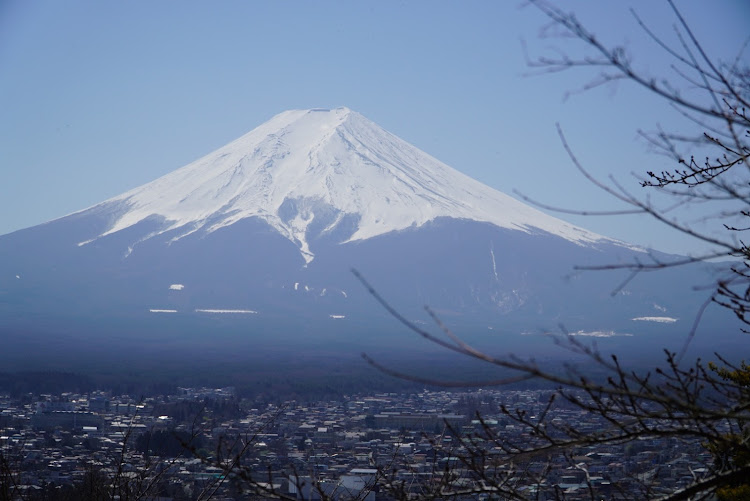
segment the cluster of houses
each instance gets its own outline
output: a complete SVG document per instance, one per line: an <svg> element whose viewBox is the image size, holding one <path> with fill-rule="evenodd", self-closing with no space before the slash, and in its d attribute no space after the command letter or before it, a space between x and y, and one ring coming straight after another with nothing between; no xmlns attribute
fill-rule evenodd
<svg viewBox="0 0 750 501"><path fill-rule="evenodd" d="M0 452L14 491L21 500L66 489L97 480L113 491L145 494L143 499L264 499L279 495L300 499L416 499L449 495L459 499L507 499L506 489L531 497L550 500L563 493L566 499L590 499L591 490L606 498L654 497L689 485L711 462L710 454L700 443L666 438L651 438L523 456L509 454L510 444L534 445L539 439L525 426L500 411L500 404L522 409L530 416L543 412L547 401L544 390L478 390L470 392L432 391L398 394L350 395L334 401L270 403L237 399L232 388L181 388L177 394L140 399L101 392L86 394L31 395L15 398L0 394ZM578 430L596 432L603 426L601 419L572 406L551 407L547 420L575 424Z"/></svg>

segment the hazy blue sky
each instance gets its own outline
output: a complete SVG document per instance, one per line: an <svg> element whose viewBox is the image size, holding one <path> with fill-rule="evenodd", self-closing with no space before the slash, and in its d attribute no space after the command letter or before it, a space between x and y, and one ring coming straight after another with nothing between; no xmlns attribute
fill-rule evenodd
<svg viewBox="0 0 750 501"><path fill-rule="evenodd" d="M671 167L664 158L649 154L635 131L682 123L669 107L631 85L609 86L563 100L566 91L578 89L594 75L586 71L528 77L520 39L525 39L531 56L549 54L557 42L538 38L546 19L534 8L512 1L439 2L433 1L328 2L50 1L7 0L0 2L0 235L84 208L163 175L240 136L285 109L348 106L448 164L507 194L515 189L550 204L583 209L615 208L608 197L589 185L574 171L557 138L555 124L559 121L584 164L598 176L613 175L635 191L640 189L630 173ZM654 44L647 41L627 10L631 4L654 30L672 40L674 19L666 2L647 0L636 2L565 2L601 39L624 44L634 52L636 65L657 73L669 70ZM711 54L726 61L733 58L750 32L750 1L677 2ZM559 216L600 233L673 252L695 252L692 243L641 220Z"/></svg>

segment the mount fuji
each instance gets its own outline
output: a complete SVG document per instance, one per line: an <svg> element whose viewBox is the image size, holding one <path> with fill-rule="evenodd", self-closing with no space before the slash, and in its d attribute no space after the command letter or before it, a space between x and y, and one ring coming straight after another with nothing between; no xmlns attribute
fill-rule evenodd
<svg viewBox="0 0 750 501"><path fill-rule="evenodd" d="M342 243L368 239L383 234L423 225L440 217L487 222L501 228L513 228L528 232L543 231L583 244L607 239L545 215L460 173L389 133L357 113L345 108L332 110L297 110L284 112L242 137L189 165L92 208L92 213L103 206L115 205L117 209L111 224L105 232L78 245L84 245L152 218L164 220L160 228L146 238L173 231L170 243L200 230L210 233L248 218L258 218L295 244L308 264L315 258L309 240L338 229L348 233Z"/></svg>
<svg viewBox="0 0 750 501"><path fill-rule="evenodd" d="M574 273L575 265L614 264L635 259L649 260L647 251L591 232L545 214L460 173L347 108L286 111L225 146L161 178L76 213L0 237L0 318L6 332L86 332L118 339L145 332L180 342L210 333L214 341L225 331L260 343L277 341L313 344L325 339L357 344L398 328L349 271L356 267L380 293L412 319L423 319L422 305L429 305L458 330L510 342L511 334L546 332L561 325L574 334L607 337L638 337L644 333L685 332L703 296L692 291L695 276L682 270L642 276L618 289L621 278L610 273Z"/></svg>

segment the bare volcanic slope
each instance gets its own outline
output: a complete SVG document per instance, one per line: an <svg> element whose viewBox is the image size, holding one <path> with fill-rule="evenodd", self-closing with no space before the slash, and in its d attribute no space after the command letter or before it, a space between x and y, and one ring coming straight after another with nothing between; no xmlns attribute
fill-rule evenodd
<svg viewBox="0 0 750 501"><path fill-rule="evenodd" d="M610 294L621 278L605 274L570 275L575 264L616 263L644 251L556 219L465 176L349 109L285 111L229 144L178 170L85 210L40 225L0 237L0 313L5 324L29 328L87 321L128 331L131 320L146 331L153 322L161 333L178 324L181 331L199 330L215 322L250 333L270 330L290 336L345 333L349 340L376 325L394 325L350 273L352 266L360 270L387 298L413 316L426 303L441 311L453 323L472 330L501 326L506 332L539 331L562 324L574 332L598 335L636 335L646 324L660 330L689 319L697 304L683 275L636 280L614 297Z"/></svg>

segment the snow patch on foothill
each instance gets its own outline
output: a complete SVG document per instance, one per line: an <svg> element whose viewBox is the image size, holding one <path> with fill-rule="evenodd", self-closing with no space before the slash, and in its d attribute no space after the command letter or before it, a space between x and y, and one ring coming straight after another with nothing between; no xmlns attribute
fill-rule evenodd
<svg viewBox="0 0 750 501"><path fill-rule="evenodd" d="M673 323L678 321L677 318L662 316L645 316L641 317L636 317L631 319L634 321L644 321L662 323Z"/></svg>
<svg viewBox="0 0 750 501"><path fill-rule="evenodd" d="M257 314L258 312L254 310L236 309L195 309L195 312L201 313L220 314Z"/></svg>
<svg viewBox="0 0 750 501"><path fill-rule="evenodd" d="M617 337L632 337L634 334L626 333L618 333L612 330L608 331L586 331L580 330L576 332L567 333L571 336L590 337L602 338Z"/></svg>

